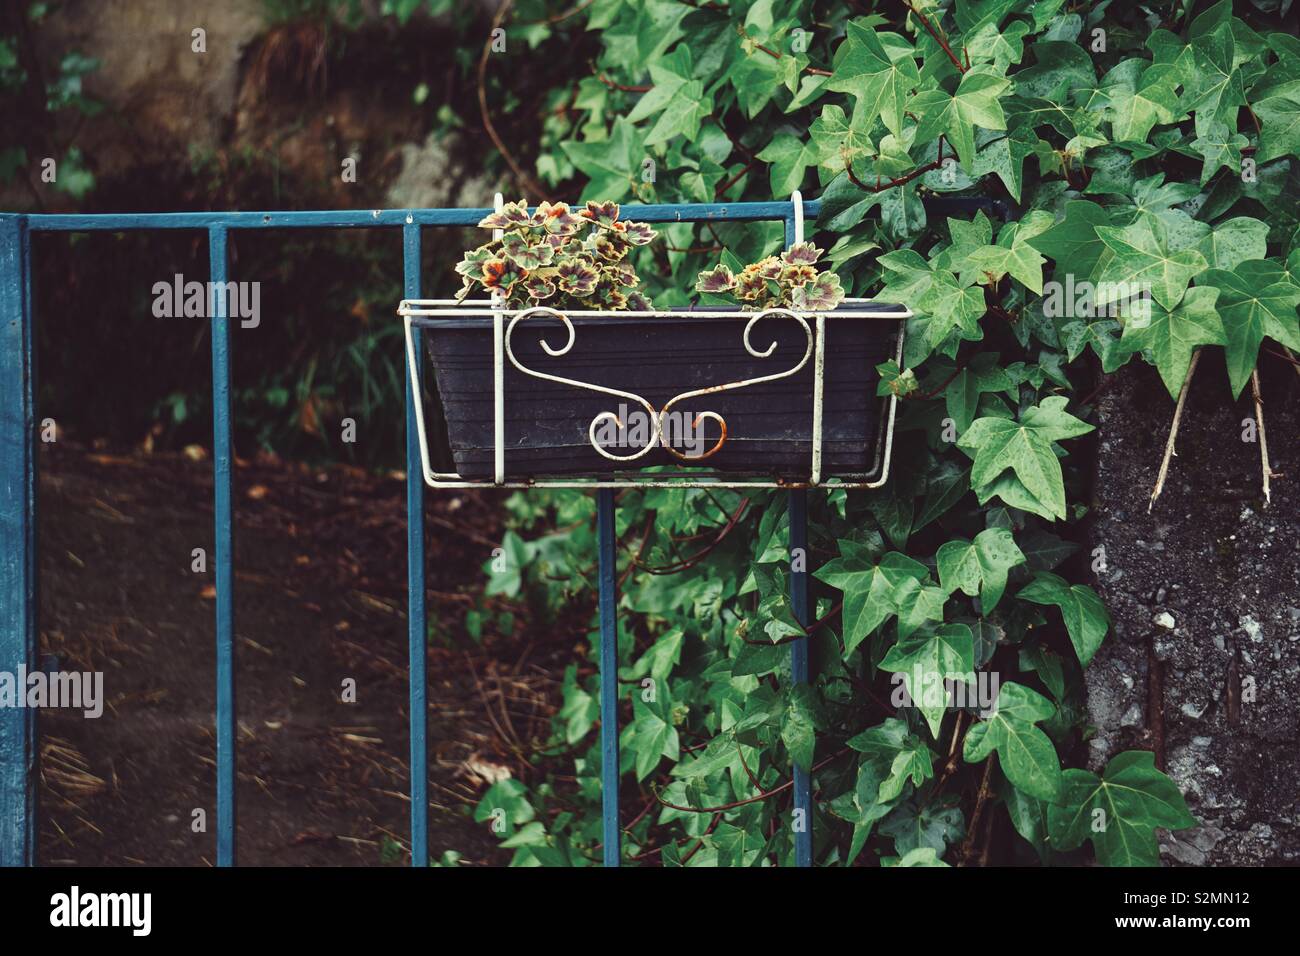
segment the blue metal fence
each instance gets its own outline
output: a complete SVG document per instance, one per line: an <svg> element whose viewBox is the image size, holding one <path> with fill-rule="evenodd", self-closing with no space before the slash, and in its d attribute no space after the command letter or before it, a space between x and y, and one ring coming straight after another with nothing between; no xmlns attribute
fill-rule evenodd
<svg viewBox="0 0 1300 956"><path fill-rule="evenodd" d="M208 236L211 282L227 282L229 233L270 229L401 228L403 237L404 297L420 298L421 230L425 227L472 227L491 211L487 208L445 209L63 215L0 214L0 672L36 669L38 656L37 587L36 403L31 238L33 232L114 232L148 230L204 230ZM235 865L236 707L234 671L233 533L230 332L225 297L217 296L211 318L216 616L216 830L218 866ZM406 410L411 839L412 866L428 864L428 842L424 492L408 367ZM597 491L598 512L603 832L605 866L619 865L621 826L618 809L617 646L613 490ZM0 865L33 865L37 847L37 742L34 710L0 707ZM784 221L787 245L793 240L796 212L793 202L630 206L634 218L652 223ZM791 602L801 623L809 621L806 564L806 491L789 491L791 553L805 555L791 572ZM810 775L794 769L795 844L797 866L812 866L813 835ZM792 642L792 676L796 682L808 680L807 639ZM820 203L803 202L803 213L816 217Z"/></svg>

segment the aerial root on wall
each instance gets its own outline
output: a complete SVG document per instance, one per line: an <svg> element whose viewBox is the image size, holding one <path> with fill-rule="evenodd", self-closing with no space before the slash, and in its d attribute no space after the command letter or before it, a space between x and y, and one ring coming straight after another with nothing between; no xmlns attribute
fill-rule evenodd
<svg viewBox="0 0 1300 956"><path fill-rule="evenodd" d="M1155 500L1161 495L1166 480L1171 459L1177 456L1175 444L1192 378L1202 353L1198 347L1194 352L1185 378L1181 388L1157 479L1151 494L1148 511L1152 510ZM1280 476L1270 469L1261 390L1258 370L1253 370L1250 379L1256 419L1260 452L1262 487L1266 507L1271 504L1271 478ZM1300 365L1295 365L1296 371L1300 375Z"/></svg>
<svg viewBox="0 0 1300 956"><path fill-rule="evenodd" d="M1191 381L1201 355L1201 349L1197 348L1194 352L1185 378L1181 388L1158 476L1151 495L1147 511L1151 511L1155 501L1162 492L1166 479L1171 458L1176 456L1175 442Z"/></svg>
<svg viewBox="0 0 1300 956"><path fill-rule="evenodd" d="M1261 458L1262 480L1262 486L1266 508L1271 502L1270 479L1273 475L1270 467L1268 454L1258 370L1253 370L1251 377L1251 385L1256 417Z"/></svg>

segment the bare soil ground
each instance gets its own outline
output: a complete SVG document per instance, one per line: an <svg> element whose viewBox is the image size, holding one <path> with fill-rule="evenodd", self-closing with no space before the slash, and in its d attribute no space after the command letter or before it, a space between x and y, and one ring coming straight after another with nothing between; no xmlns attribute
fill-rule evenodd
<svg viewBox="0 0 1300 956"><path fill-rule="evenodd" d="M178 455L102 454L61 442L43 448L40 494L41 650L65 670L103 670L106 706L101 719L49 708L39 718L42 755L40 862L47 865L211 865L215 858L215 648L211 462ZM236 686L238 721L237 852L240 865L372 865L409 863L405 486L399 475L378 477L344 466L320 470L262 459L236 467ZM434 639L428 648L431 857L455 849L467 864L502 864L509 858L469 815L490 778L508 771L521 742L543 736L557 688L540 652L530 661L521 636L487 634L481 647L465 638L461 622L483 587L482 565L500 535L500 498L489 494L429 495L428 603ZM206 550L207 573L192 571L194 548ZM340 699L347 678L356 681L356 703ZM195 810L206 812L206 832L194 830Z"/></svg>

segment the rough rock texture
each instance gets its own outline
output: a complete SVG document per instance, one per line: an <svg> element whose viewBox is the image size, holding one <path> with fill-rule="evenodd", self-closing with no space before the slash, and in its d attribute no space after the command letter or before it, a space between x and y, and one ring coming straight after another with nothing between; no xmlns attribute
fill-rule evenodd
<svg viewBox="0 0 1300 956"><path fill-rule="evenodd" d="M384 204L390 208L414 208L472 206L491 206L493 199L494 185L487 175L458 166L454 159L454 144L431 131L422 144L404 143L401 147L400 171L387 190Z"/></svg>
<svg viewBox="0 0 1300 956"><path fill-rule="evenodd" d="M93 157L100 176L114 175L137 162L139 149L158 142L182 142L204 150L218 147L238 94L241 60L245 50L264 28L262 0L226 0L220 4L189 0L74 0L60 5L41 29L42 46L49 57L56 57L65 49L75 49L100 60L100 68L86 78L86 92L110 108L78 129L75 140L85 154ZM206 53L193 53L191 34L198 27L206 31Z"/></svg>
<svg viewBox="0 0 1300 956"><path fill-rule="evenodd" d="M325 44L326 29L310 20L270 24L262 0L71 0L57 7L35 33L45 72L52 75L60 58L71 49L101 61L98 69L85 76L85 93L106 108L93 118L69 117L77 125L59 130L59 141L79 148L100 182L130 181L144 170L185 169L210 158L225 177L240 163L251 163L293 190L298 199L316 207L490 205L494 187L471 154L481 146L455 134L428 131L428 108L417 107L410 98L415 81L397 67L416 50L446 48L446 26L437 21L412 22L398 35L375 23L341 43ZM50 209L65 206L69 199L52 188L33 183ZM1 196L12 208L22 208L29 198L23 190ZM348 157L356 162L355 181L344 182L341 165ZM206 52L194 52L192 30L203 28Z"/></svg>
<svg viewBox="0 0 1300 956"><path fill-rule="evenodd" d="M1300 379L1285 363L1267 357L1262 365L1266 431L1274 473L1271 505L1265 508L1261 491L1260 446L1247 440L1254 411L1249 385L1237 403L1231 399L1219 350L1208 350L1196 372L1164 492L1148 514L1149 495L1157 474L1174 405L1151 368L1134 364L1115 375L1098 402L1099 442L1092 548L1104 548L1104 569L1097 569L1097 585L1113 617L1114 630L1087 672L1090 718L1097 732L1090 742L1089 765L1098 770L1113 754L1128 749L1152 749L1185 795L1202 828L1162 837L1165 862L1188 865L1247 865L1293 863L1300 859L1300 527Z"/></svg>

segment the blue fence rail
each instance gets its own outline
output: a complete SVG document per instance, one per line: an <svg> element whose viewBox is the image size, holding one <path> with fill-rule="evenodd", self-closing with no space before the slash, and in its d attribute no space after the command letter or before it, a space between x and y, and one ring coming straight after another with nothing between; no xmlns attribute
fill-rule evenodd
<svg viewBox="0 0 1300 956"><path fill-rule="evenodd" d="M403 239L403 296L421 297L421 234L424 227L473 227L492 210L485 208L448 209L23 215L0 213L0 673L36 670L38 657L36 386L31 234L163 230L201 230L207 232L212 283L228 282L230 232L286 229L401 228ZM218 866L233 866L236 861L236 709L234 651L232 446L230 328L225 297L216 296L211 319L216 617L216 837ZM425 553L425 495L408 370L406 410L411 856L414 867L428 863ZM618 809L617 650L613 490L598 490L599 590L604 863L612 867L620 863L621 825ZM0 866L35 865L37 854L37 742L35 710L0 707ZM628 209L636 219L650 223L783 221L787 244L793 240L796 211L793 202L784 201L723 204L641 205ZM797 866L812 866L813 836L810 778L796 767L794 779L794 832ZM806 549L806 490L790 490L790 547ZM791 600L800 621L808 623L807 575L801 564L791 575ZM792 674L796 683L808 677L807 639L792 642ZM803 213L815 218L819 202L803 202ZM414 330L416 354L421 354L420 330Z"/></svg>

